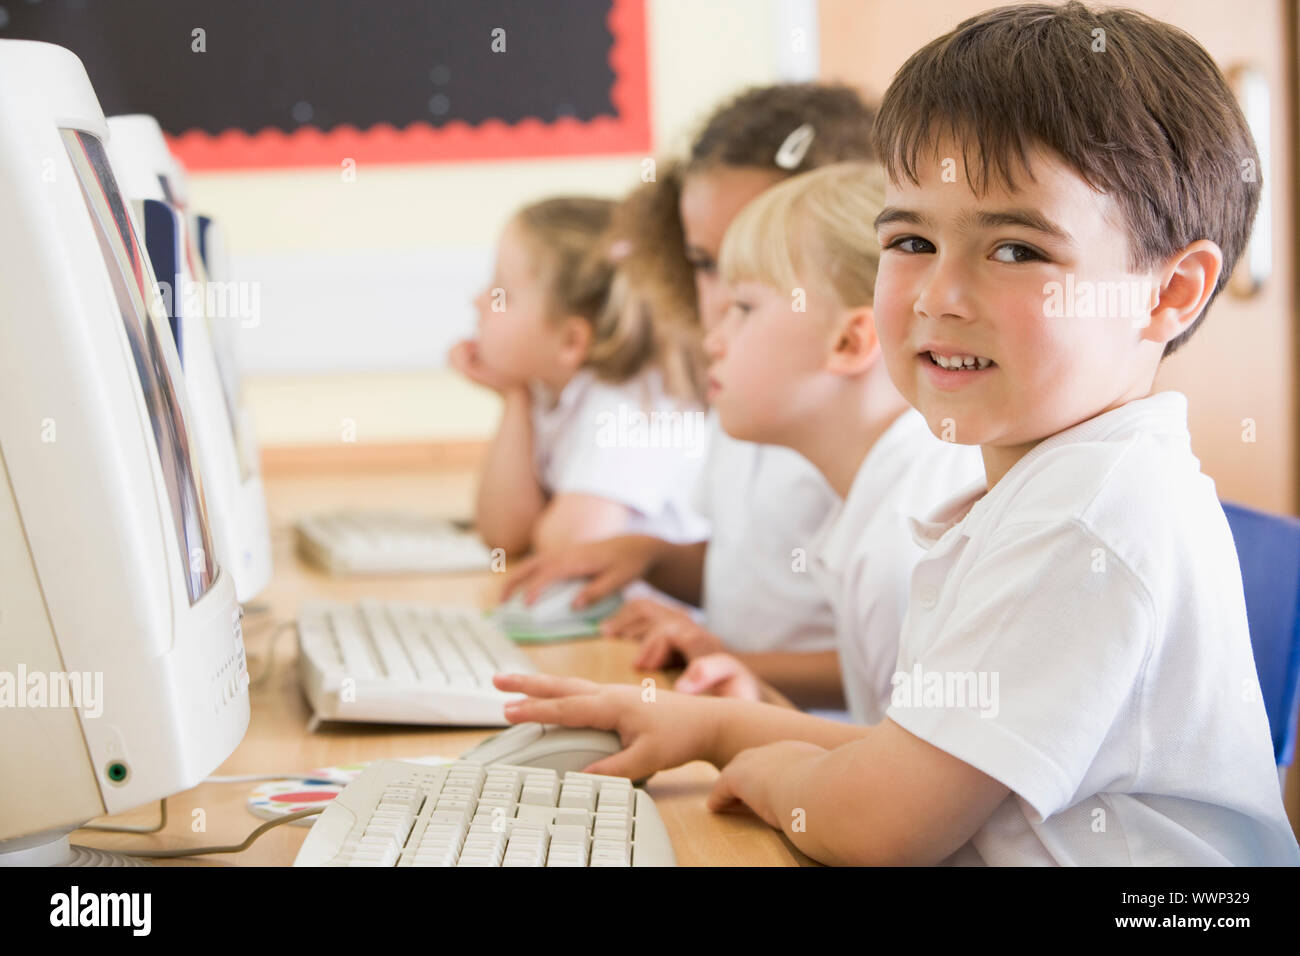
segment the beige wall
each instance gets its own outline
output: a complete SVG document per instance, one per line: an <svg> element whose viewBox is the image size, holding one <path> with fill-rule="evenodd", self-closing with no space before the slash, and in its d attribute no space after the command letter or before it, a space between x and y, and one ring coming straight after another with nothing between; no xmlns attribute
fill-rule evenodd
<svg viewBox="0 0 1300 956"><path fill-rule="evenodd" d="M1297 416L1294 385L1296 295L1292 277L1295 254L1292 146L1296 97L1288 86L1289 35L1283 0L1245 0L1229 8L1214 0L1129 0L1135 6L1192 32L1224 67L1250 61L1266 71L1272 89L1273 135L1266 171L1273 220L1274 278L1256 298L1244 301L1222 296L1193 342L1167 362L1156 385L1183 391L1189 396L1194 447L1223 496L1272 510L1295 512L1297 504ZM315 170L195 175L194 204L224 219L236 254L344 253L362 236L370 249L486 246L511 210L537 196L571 189L616 196L636 181L641 156L380 167L361 170L356 183L341 189L335 172ZM470 440L490 435L498 413L497 399L431 362L426 369L335 374L326 371L252 376L246 386L262 442L275 445L338 442L344 418L354 423L359 442ZM775 35L784 0L651 0L648 7L654 153L682 148L698 121L721 99L745 85L780 79ZM895 3L878 0L819 0L821 75L855 84L874 99L908 54L962 19L991 5L987 0L936 0L911 6L902 18ZM1255 442L1242 441L1245 419L1254 422Z"/></svg>
<svg viewBox="0 0 1300 956"><path fill-rule="evenodd" d="M1263 158L1273 221L1274 277L1257 297L1245 301L1223 294L1194 338L1166 362L1156 382L1157 389L1178 389L1188 395L1194 450L1222 496L1269 510L1295 513L1297 502L1297 418L1294 387L1296 294L1293 282L1295 247L1292 146L1296 100L1287 68L1295 50L1282 0L1243 0L1229 5L1213 0L1125 0L1125 4L1177 25L1196 37L1225 69L1244 61L1265 70L1272 93L1272 155ZM982 0L935 0L907 6L907 16L899 16L897 4L846 0L820 0L822 76L854 84L877 100L910 52L979 11L998 4ZM1254 421L1256 442L1242 441L1244 419Z"/></svg>
<svg viewBox="0 0 1300 956"><path fill-rule="evenodd" d="M405 250L488 246L511 211L529 200L564 191L619 196L638 181L642 156L626 156L359 168L356 182L342 186L338 171L314 169L193 175L191 187L193 205L223 220L235 258L307 253L338 254L356 248ZM256 375L245 381L260 440L266 444L312 444L340 441L342 419L355 421L358 442L487 438L500 411L495 397L430 362L428 369L338 374ZM648 25L653 146L655 155L685 146L694 126L722 99L749 84L774 82L779 71L775 35L782 0L649 0ZM275 315L263 315L262 323L274 323ZM259 329L246 329L240 335L259 335Z"/></svg>

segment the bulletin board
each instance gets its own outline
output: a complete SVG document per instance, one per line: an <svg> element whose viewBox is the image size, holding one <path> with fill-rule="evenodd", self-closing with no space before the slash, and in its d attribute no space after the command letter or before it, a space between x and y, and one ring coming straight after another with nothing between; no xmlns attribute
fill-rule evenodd
<svg viewBox="0 0 1300 956"><path fill-rule="evenodd" d="M8 3L0 38L39 39L68 47L83 61L106 115L144 112L157 118L181 161L192 170L252 169L373 163L409 163L650 152L645 0L156 0L22 0Z"/></svg>

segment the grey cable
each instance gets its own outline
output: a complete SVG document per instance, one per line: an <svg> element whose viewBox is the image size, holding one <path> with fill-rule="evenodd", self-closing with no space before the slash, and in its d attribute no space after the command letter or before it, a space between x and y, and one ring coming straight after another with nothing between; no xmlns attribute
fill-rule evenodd
<svg viewBox="0 0 1300 956"><path fill-rule="evenodd" d="M244 841L236 845L204 847L172 850L143 850L139 851L125 850L117 851L133 857L150 858L174 858L212 854L242 852L264 833L272 828L289 823L304 817L321 813L326 808L322 806L310 808L292 813L280 818L266 822L252 831Z"/></svg>

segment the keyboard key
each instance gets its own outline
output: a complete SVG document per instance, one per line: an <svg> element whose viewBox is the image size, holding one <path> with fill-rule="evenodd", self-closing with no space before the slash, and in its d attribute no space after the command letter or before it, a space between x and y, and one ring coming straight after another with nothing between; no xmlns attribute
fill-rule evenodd
<svg viewBox="0 0 1300 956"><path fill-rule="evenodd" d="M522 821L549 824L555 819L556 809L550 805L533 805L520 802L517 806L515 812L516 818Z"/></svg>
<svg viewBox="0 0 1300 956"><path fill-rule="evenodd" d="M601 790L598 800L597 809L603 809L614 807L631 808L632 794L631 788L626 789L606 787Z"/></svg>
<svg viewBox="0 0 1300 956"><path fill-rule="evenodd" d="M597 813L592 828L593 837L617 839L625 841L630 840L632 822L629 816L616 814L609 811L602 811Z"/></svg>
<svg viewBox="0 0 1300 956"><path fill-rule="evenodd" d="M550 840L550 835L544 826L518 825L512 828L502 866L520 866L539 867L544 865Z"/></svg>
<svg viewBox="0 0 1300 956"><path fill-rule="evenodd" d="M576 825L588 829L592 824L592 814L583 809L563 808L557 808L554 812L554 823L561 825Z"/></svg>
<svg viewBox="0 0 1300 956"><path fill-rule="evenodd" d="M565 866L582 867L587 866L587 848L585 840L580 844L560 842L552 835L546 866L551 867Z"/></svg>
<svg viewBox="0 0 1300 956"><path fill-rule="evenodd" d="M378 674L362 625L355 612L350 608L346 608L330 615L330 621L334 635L339 647L344 669L347 675L356 679L373 678Z"/></svg>
<svg viewBox="0 0 1300 956"><path fill-rule="evenodd" d="M594 839L591 847L590 866L631 866L630 846L622 840Z"/></svg>
<svg viewBox="0 0 1300 956"><path fill-rule="evenodd" d="M596 806L596 795L594 790L588 786L570 784L566 782L559 799L558 807L580 809L588 811L594 811Z"/></svg>
<svg viewBox="0 0 1300 956"><path fill-rule="evenodd" d="M588 837L587 829L581 826L557 824L551 824L549 828L552 840L564 844L572 843L586 845Z"/></svg>

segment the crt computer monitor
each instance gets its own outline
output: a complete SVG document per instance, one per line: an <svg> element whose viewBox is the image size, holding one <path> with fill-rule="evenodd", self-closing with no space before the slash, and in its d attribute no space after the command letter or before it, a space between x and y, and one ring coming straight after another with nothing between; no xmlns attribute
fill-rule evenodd
<svg viewBox="0 0 1300 956"><path fill-rule="evenodd" d="M235 431L247 482L256 479L257 495L261 495L260 461L251 411L243 395L234 337L236 324L228 321L213 325L212 343ZM227 287L227 296L233 295L240 280L235 279L224 229L213 217L202 214L190 214L191 228L208 281ZM187 179L184 167L177 163L171 182L180 184L177 194L182 196L188 193ZM243 316L238 327L255 327L260 321L260 314ZM260 304L260 298L249 289L247 301ZM241 303L246 294L240 286Z"/></svg>
<svg viewBox="0 0 1300 956"><path fill-rule="evenodd" d="M84 68L71 52L51 44L0 39L0 327L0 679L0 863L68 862L79 857L67 834L88 819L127 810L195 786L234 751L249 724L249 696L240 618L232 577L215 559L192 441L192 419L178 356L166 320L154 301L154 277L103 147L109 131Z"/></svg>
<svg viewBox="0 0 1300 956"><path fill-rule="evenodd" d="M201 254L198 227L183 205L189 189L157 122L150 116L134 114L109 118L108 153L122 189L129 200L157 276L163 283L163 306L167 310L186 379L197 448L218 560L233 573L238 600L247 601L264 588L271 574L271 546L263 488L257 465L257 452L246 417L240 408L231 352L232 325L242 321L231 306L242 299L227 280L210 278Z"/></svg>
<svg viewBox="0 0 1300 956"><path fill-rule="evenodd" d="M186 213L189 222L193 248L197 248L200 262L209 282L215 284L227 297L226 301L237 294L241 305L238 323L229 320L209 323L213 349L220 373L231 420L235 424L236 440L248 496L263 502L259 453L251 410L242 392L242 382L234 336L236 328L251 328L260 323L260 299L255 288L245 288L231 266L231 257L224 227L211 216L193 210L188 171L175 155L169 152L166 162L156 173L170 202ZM110 125L132 123L141 130L151 127L156 130L157 124L154 118L141 114L110 118Z"/></svg>
<svg viewBox="0 0 1300 956"><path fill-rule="evenodd" d="M234 335L236 328L251 328L260 323L259 300L255 289L243 289L233 270L225 230L213 216L195 212L191 203L188 171L172 152L156 174L169 201L187 214L193 248L197 248L200 262L209 282L215 284L228 302L237 294L242 308L237 321L209 321L213 351L217 361L230 418L234 425L244 481L249 488L247 495L263 502L260 472L260 460L251 412L243 393ZM128 123L156 138L157 121L141 114L109 118L110 126Z"/></svg>
<svg viewBox="0 0 1300 956"><path fill-rule="evenodd" d="M250 412L241 392L241 379L234 340L234 323L224 322L213 327L213 345L225 395L244 463L249 475L261 478L253 423ZM229 262L229 252L223 228L210 215L192 214L190 218L192 235L209 282L225 284L229 288L234 281ZM246 322L251 326L260 321L260 315L241 320L241 328ZM184 181L183 170L178 167L179 181Z"/></svg>

